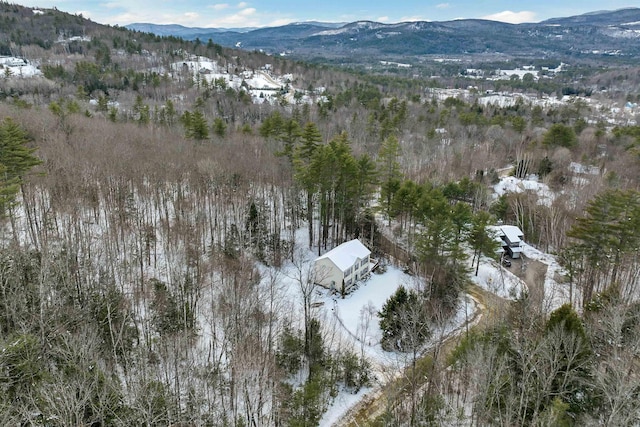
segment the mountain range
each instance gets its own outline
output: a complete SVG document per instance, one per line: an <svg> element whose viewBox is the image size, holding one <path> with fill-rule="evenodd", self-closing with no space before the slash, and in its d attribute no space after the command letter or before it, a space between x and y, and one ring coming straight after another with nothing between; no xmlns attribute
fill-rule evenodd
<svg viewBox="0 0 640 427"><path fill-rule="evenodd" d="M629 8L612 11L600 11L577 16L551 19L538 23L510 24L487 20L471 19L436 22L421 21L390 24L368 21L359 21L345 24L337 23L302 22L282 26L252 29L233 29L193 28L139 23L128 25L129 29L161 35L171 35L190 40L212 41L223 46L262 51L271 54L283 54L306 59L321 56L328 58L360 58L371 57L398 58L419 57L427 55L466 55L497 54L521 57L570 57L588 60L616 57L633 58L640 56L640 8Z"/></svg>

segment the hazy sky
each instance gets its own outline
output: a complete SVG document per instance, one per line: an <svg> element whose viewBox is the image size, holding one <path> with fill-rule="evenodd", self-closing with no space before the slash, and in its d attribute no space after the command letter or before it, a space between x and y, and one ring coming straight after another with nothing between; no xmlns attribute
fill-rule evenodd
<svg viewBox="0 0 640 427"><path fill-rule="evenodd" d="M218 28L275 26L304 21L347 22L367 20L389 23L420 20L431 21L442 21L463 18L483 18L513 23L536 22L550 18L575 15L605 9L609 10L640 6L637 1L619 0L521 0L517 1L489 0L339 0L258 0L226 3L200 0L103 0L60 0L56 1L42 0L17 1L18 4L31 7L56 8L62 11L74 14L81 14L99 23L124 25L136 22L148 22L160 24L181 24L187 26L214 27Z"/></svg>

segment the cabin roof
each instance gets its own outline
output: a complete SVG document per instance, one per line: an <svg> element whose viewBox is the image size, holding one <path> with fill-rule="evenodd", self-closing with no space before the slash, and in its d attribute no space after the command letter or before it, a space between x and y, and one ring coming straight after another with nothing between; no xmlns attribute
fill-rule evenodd
<svg viewBox="0 0 640 427"><path fill-rule="evenodd" d="M363 245L357 238L344 243L329 251L322 256L318 257L316 261L322 259L329 259L340 269L344 271L353 266L356 260L358 259L362 260L370 255L370 250Z"/></svg>

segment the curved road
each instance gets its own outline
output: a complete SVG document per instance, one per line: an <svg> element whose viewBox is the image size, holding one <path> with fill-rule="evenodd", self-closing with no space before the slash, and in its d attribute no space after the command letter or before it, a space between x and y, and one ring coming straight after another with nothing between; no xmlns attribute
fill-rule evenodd
<svg viewBox="0 0 640 427"><path fill-rule="evenodd" d="M474 301L476 306L473 317L445 336L439 347L439 354L448 354L457 346L463 332L476 325L491 325L499 311L506 305L507 301L475 285L471 285L466 295ZM387 402L384 398L387 390L397 389L395 382L403 380L401 375L397 375L396 379L386 384L377 387L364 396L357 404L350 408L341 420L333 424L333 427L346 427L350 426L357 427L377 418L385 412ZM432 355L436 349L432 348L423 353L422 358Z"/></svg>

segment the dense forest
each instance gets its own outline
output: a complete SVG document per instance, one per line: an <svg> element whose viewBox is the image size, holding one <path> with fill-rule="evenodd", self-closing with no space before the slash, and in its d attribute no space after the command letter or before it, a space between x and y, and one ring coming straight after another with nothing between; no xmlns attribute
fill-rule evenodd
<svg viewBox="0 0 640 427"><path fill-rule="evenodd" d="M21 78L6 64L0 72L0 212L0 425L124 425L317 426L337 395L378 387L380 409L372 416L354 415L351 425L633 425L640 422L636 401L640 390L637 369L640 334L637 303L640 290L640 127L633 121L613 121L606 106L638 101L639 68L575 69L540 83L525 79L480 83L488 88L570 100L546 105L523 101L504 106L480 102L481 90L470 90L470 97L444 91L469 84L464 76L450 75L437 80L355 72L219 47L213 42L191 42L105 26L55 10L41 11L0 3L0 53L38 63L41 74ZM351 238L359 238L381 262L381 270L395 266L413 278L413 287L401 286L372 318L382 331L381 349L407 362L383 379L363 351L344 337L336 317L317 306L318 294L306 254L318 255ZM499 222L519 226L531 245L556 257L563 270L556 280L571 293L558 307L549 308L540 291L545 279L511 299L482 296L483 321L463 327L453 341L438 333L438 325L454 317L467 295L480 293L471 282L481 263L496 258L496 242L486 229ZM273 76L288 75L287 85L271 101L257 102L245 80L238 90L221 78L211 79L182 65L195 56L215 62L230 75L268 69ZM494 187L506 176L521 179L536 176L554 195L545 203L534 190L495 195ZM293 103L284 96L296 87Z"/></svg>

